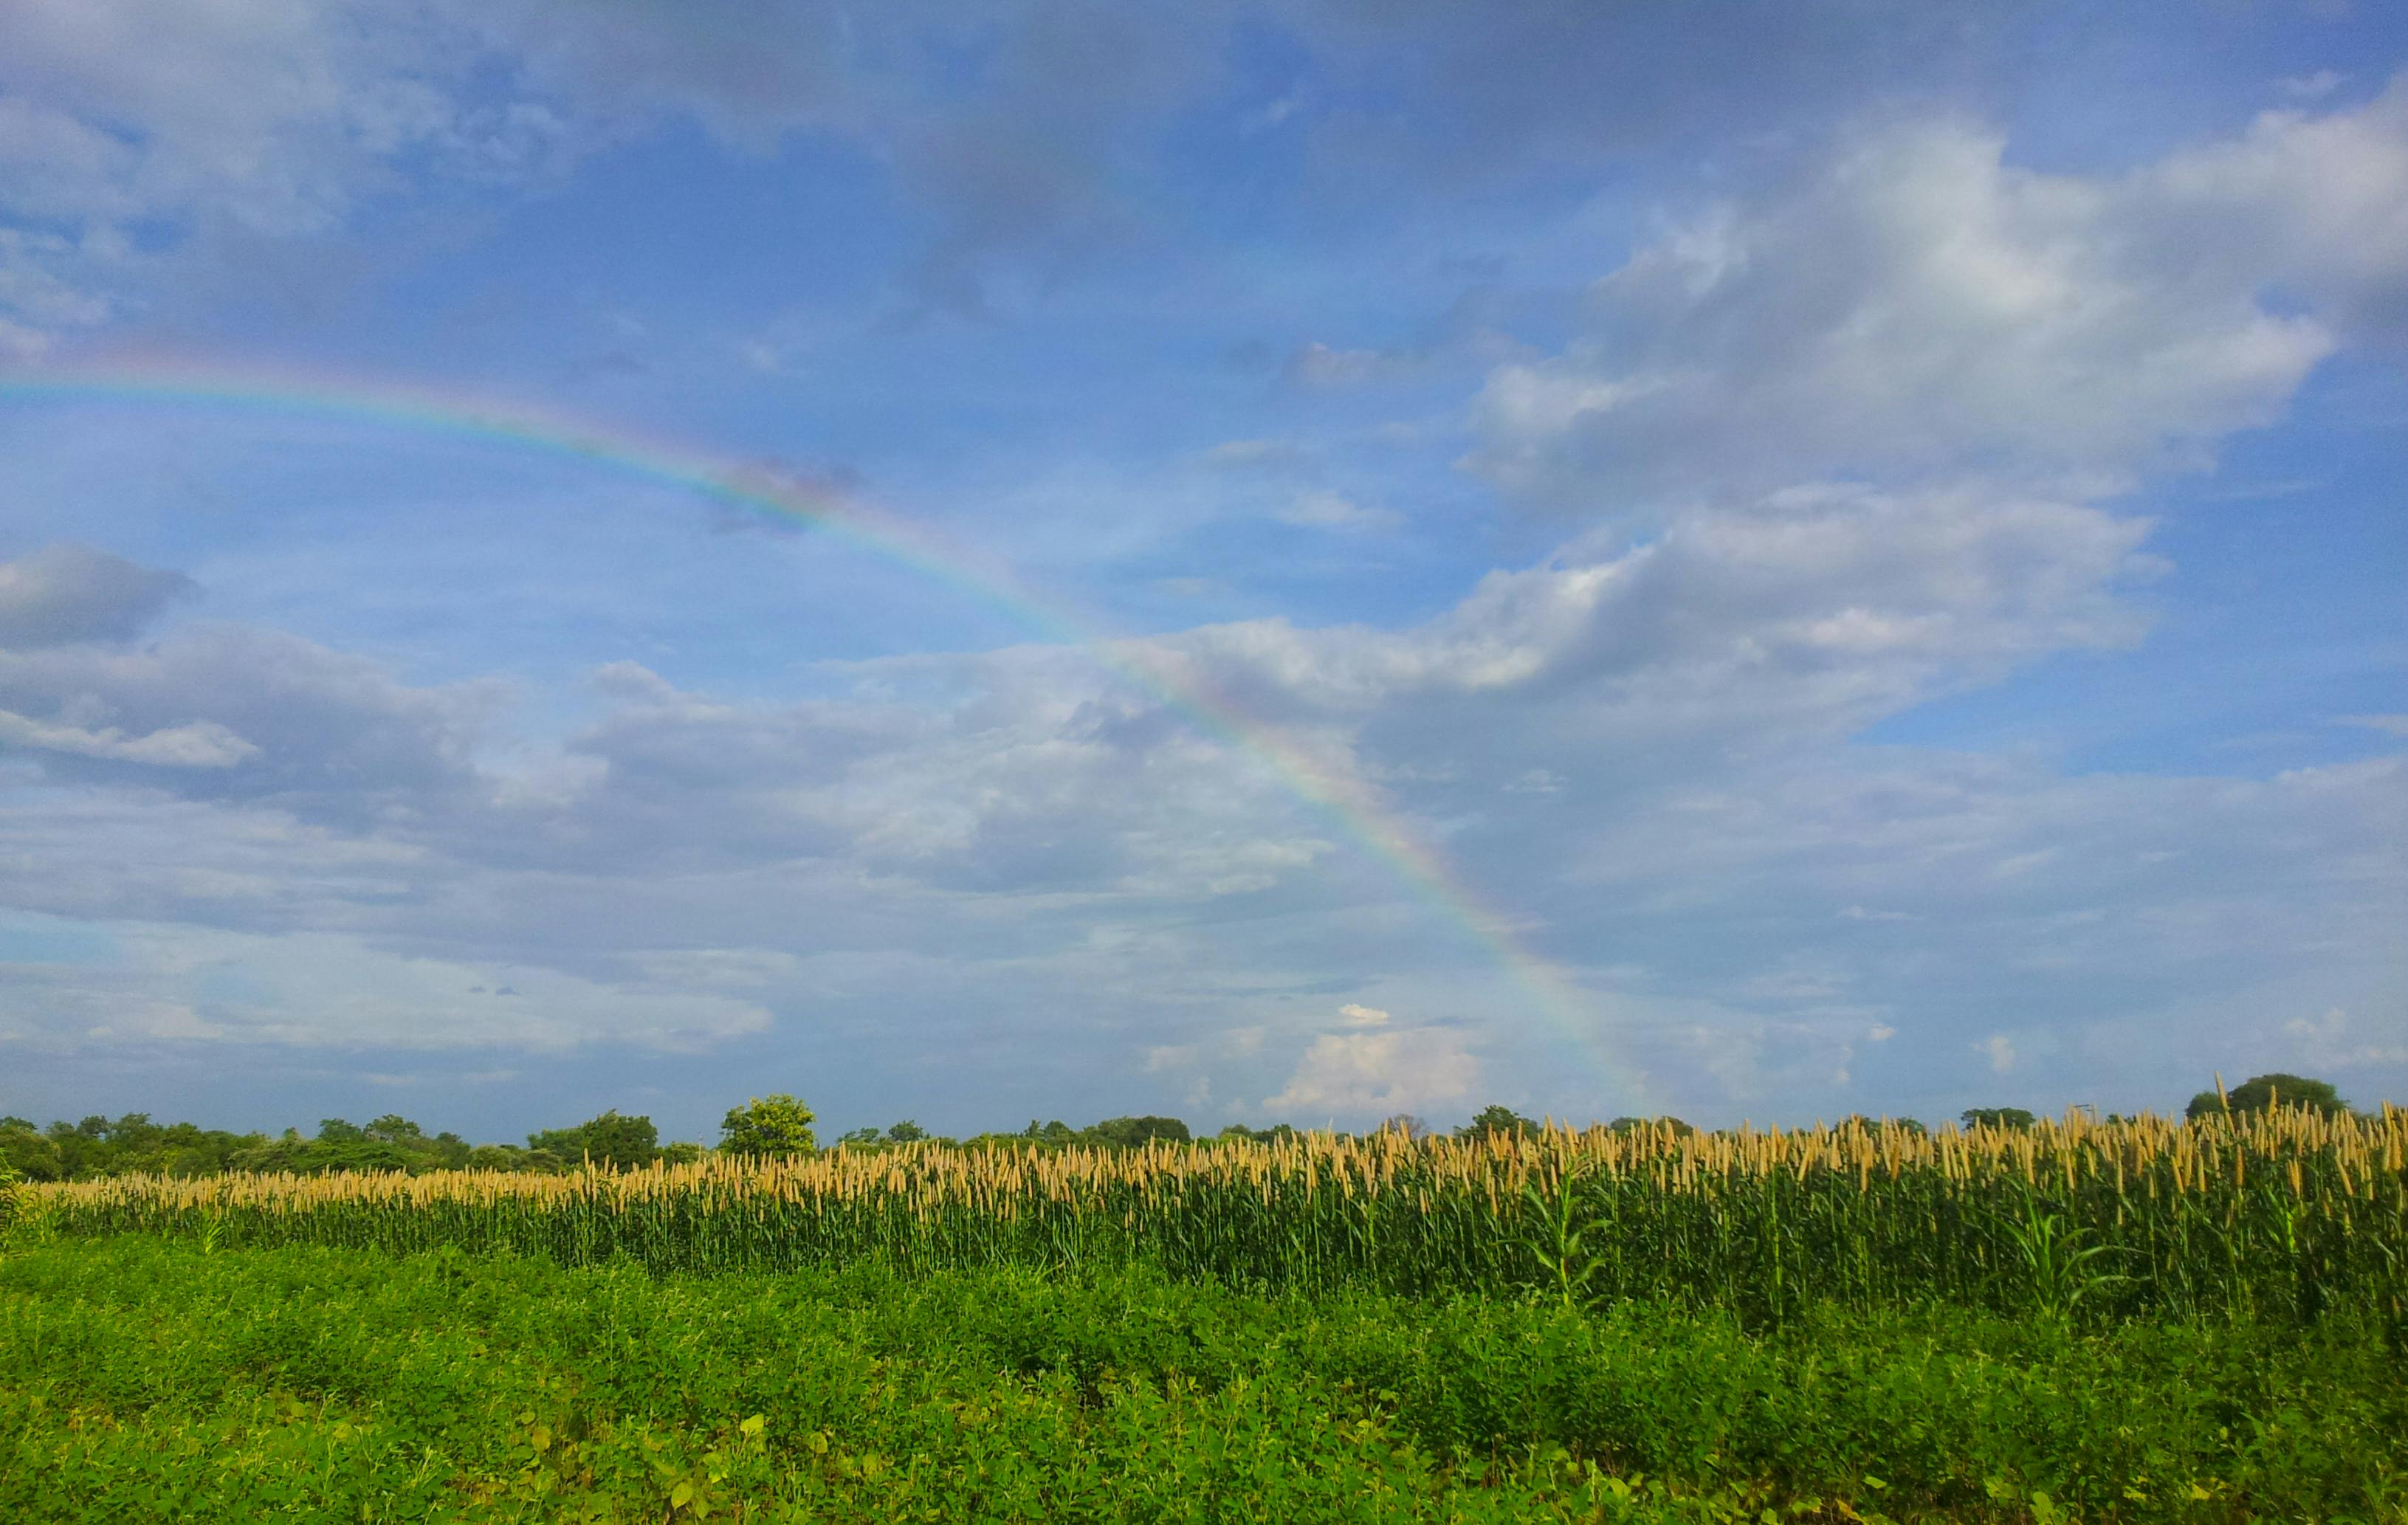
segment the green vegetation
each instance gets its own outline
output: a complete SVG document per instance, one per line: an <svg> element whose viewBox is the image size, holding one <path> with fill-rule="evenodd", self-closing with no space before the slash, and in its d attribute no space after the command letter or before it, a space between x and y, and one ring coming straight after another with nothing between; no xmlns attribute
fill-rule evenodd
<svg viewBox="0 0 2408 1525"><path fill-rule="evenodd" d="M1826 1304L1864 1310L1946 1304L2108 1321L2143 1315L2313 1320L2335 1306L2408 1318L2408 1113L2366 1119L2285 1108L2176 1125L2157 1119L1928 1133L1893 1124L1781 1133L1697 1134L1655 1128L1410 1138L1402 1133L1054 1151L917 1146L754 1161L718 1155L688 1165L622 1173L107 1179L36 1188L40 1208L64 1233L211 1233L227 1246L304 1242L401 1253L452 1247L587 1263L623 1257L662 1273L801 1269L878 1260L915 1271L1012 1265L1054 1272L1147 1263L1181 1276L1316 1291L1353 1287L1414 1296L1531 1291L1592 1303L1633 1300L1714 1308L1768 1329Z"/></svg>
<svg viewBox="0 0 2408 1525"><path fill-rule="evenodd" d="M2226 1112L2241 1113L2261 1111L2279 1105L2307 1108L2332 1116L2347 1111L2347 1105L2331 1083L2284 1073L2257 1076L2226 1092L2220 1088L2197 1093L2188 1105L2186 1117L2196 1119Z"/></svg>
<svg viewBox="0 0 2408 1525"><path fill-rule="evenodd" d="M45 1131L18 1117L0 1118L0 1159L31 1180L45 1181L139 1174L188 1176L236 1172L311 1174L375 1170L422 1171L507 1166L451 1133L426 1135L415 1122L393 1114L360 1126L339 1119L325 1119L313 1138L290 1129L280 1136L205 1130L190 1123L159 1124L141 1112L112 1119L92 1115L76 1123L54 1122Z"/></svg>
<svg viewBox="0 0 2408 1525"><path fill-rule="evenodd" d="M722 1124L721 1153L746 1158L786 1157L811 1153L816 1147L813 1111L789 1094L777 1093L765 1098L752 1098L744 1107L729 1109Z"/></svg>
<svg viewBox="0 0 2408 1525"><path fill-rule="evenodd" d="M1968 1108L1961 1116L1962 1126L1969 1131L1978 1127L2028 1130L2039 1120L2031 1111L2018 1107Z"/></svg>
<svg viewBox="0 0 2408 1525"><path fill-rule="evenodd" d="M316 1247L226 1251L138 1236L21 1247L0 1262L0 1515L15 1519L1181 1520L1986 1520L2401 1519L2408 1391L2397 1379L2399 1350L2356 1315L2292 1325L2138 1323L2084 1335L2057 1323L1938 1307L1871 1315L1823 1309L1775 1333L1751 1333L1720 1314L1640 1303L1587 1314L1526 1301L1254 1294L1136 1267L1066 1277L1010 1268L912 1275L889 1265L698 1278L443 1251L398 1259Z"/></svg>
<svg viewBox="0 0 2408 1525"><path fill-rule="evenodd" d="M1135 1117L950 1145L907 1123L818 1152L809 1107L780 1094L729 1111L718 1151L660 1144L649 1119L613 1114L536 1137L509 1169L325 1168L270 1175L128 1174L18 1182L0 1165L0 1519L1007 1520L2408 1521L2408 1112L2224 1105L2196 1119L2032 1120L2003 1107L1932 1131L1897 1120L1793 1132L1702 1133L1669 1119L1568 1131L1493 1106L1448 1136L1404 1119L1368 1137L1238 1128L1198 1142L1174 1119ZM292 1154L309 1161L479 1156L384 1118L363 1129L331 1123ZM103 1125L84 1163L165 1147L139 1129Z"/></svg>

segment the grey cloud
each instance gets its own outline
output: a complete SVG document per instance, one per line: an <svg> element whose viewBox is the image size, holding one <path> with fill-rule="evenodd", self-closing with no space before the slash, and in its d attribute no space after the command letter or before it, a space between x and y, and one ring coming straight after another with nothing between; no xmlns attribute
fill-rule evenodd
<svg viewBox="0 0 2408 1525"><path fill-rule="evenodd" d="M860 143L894 164L910 191L938 211L940 231L902 279L917 309L987 316L1000 266L1017 260L1042 284L1126 233L1137 214L1117 188L1125 172L1150 160L1153 130L1215 75L1227 19L1212 7L1140 13L1088 2L1023 5L972 17L948 7L899 3L851 14L806 7L747 14L741 22L684 7L539 3L457 6L440 7L518 64L535 94L564 102L569 117L638 132L664 115L691 114L731 141L767 150L792 130L825 130Z"/></svg>
<svg viewBox="0 0 2408 1525"><path fill-rule="evenodd" d="M396 682L377 664L281 633L236 627L200 627L141 648L79 646L0 651L0 706L45 734L44 768L60 777L129 777L202 797L276 801L307 819L360 822L452 809L480 788L471 753L504 690L492 682L418 690Z"/></svg>
<svg viewBox="0 0 2408 1525"><path fill-rule="evenodd" d="M0 562L0 648L30 648L81 642L122 641L138 634L172 603L194 591L194 585L182 574L142 567L116 556L80 545L55 544L11 562Z"/></svg>
<svg viewBox="0 0 2408 1525"><path fill-rule="evenodd" d="M1702 13L1621 7L1568 8L1535 0L1509 0L1469 10L1443 4L1308 3L1283 6L1282 16L1340 78L1344 96L1365 82L1408 77L1415 81L1412 108L1364 105L1322 112L1314 127L1331 192L1351 200L1369 183L1400 182L1415 190L1509 182L1555 164L1589 164L1676 135L1707 131L1738 135L1783 129L1819 107L1885 88L1922 94L1967 85L1979 63L1996 58L2020 30L2010 14L1880 6L1809 12L1776 3L1742 3Z"/></svg>

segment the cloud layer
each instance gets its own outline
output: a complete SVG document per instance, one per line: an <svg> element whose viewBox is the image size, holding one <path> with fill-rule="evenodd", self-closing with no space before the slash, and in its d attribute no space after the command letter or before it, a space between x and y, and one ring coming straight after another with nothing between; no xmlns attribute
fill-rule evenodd
<svg viewBox="0 0 2408 1525"><path fill-rule="evenodd" d="M125 402L0 412L0 1042L64 1109L149 1062L313 1096L367 1075L519 1074L546 1105L652 1096L677 1128L774 1067L847 1122L878 1106L973 1127L1088 1109L1359 1125L1402 1110L1447 1120L1492 1099L1570 1118L1661 1107L1709 1122L2022 1102L2180 1100L2210 1067L2330 1070L2359 1096L2401 1087L2408 886L2393 629L2336 578L2341 505L2396 506L2398 372L2408 325L2408 85L2303 61L2289 90L2236 71L2216 21L2193 54L2138 17L2086 21L2216 82L2173 102L2102 100L2083 77L2021 81L2022 23L1887 14L1855 31L1770 6L1672 23L1632 10L1268 7L779 10L735 26L689 9L431 0L351 18L287 0L179 7L37 0L0 14L0 354L57 363L162 347L458 370L828 476L911 516L1054 622L1001 636L953 590L804 534L730 535L724 506L474 437L393 443L357 420L229 415L177 426ZM2216 623L2268 674L2374 673L2345 707L2300 699L2252 724L2304 742L2260 765L2247 734L2102 762L2057 741L2058 721L2119 706L2082 681ZM2323 604L2350 606L2346 636L2286 629Z"/></svg>

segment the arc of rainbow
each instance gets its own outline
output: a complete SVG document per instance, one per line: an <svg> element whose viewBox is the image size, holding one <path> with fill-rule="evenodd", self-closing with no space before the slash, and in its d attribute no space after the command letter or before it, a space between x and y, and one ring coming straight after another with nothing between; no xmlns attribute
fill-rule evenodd
<svg viewBox="0 0 2408 1525"><path fill-rule="evenodd" d="M513 401L507 405L320 374L267 374L148 361L138 365L0 375L0 397L36 401L133 401L322 417L384 428L397 426L563 456L684 491L740 510L803 525L860 553L896 563L990 607L1049 639L1078 648L1218 741L1260 761L1285 789L1467 934L1558 1033L1589 1058L1601 1078L1635 1102L1643 1092L1643 1076L1606 1048L1579 992L1554 964L1525 947L1512 920L1458 880L1439 854L1360 778L1325 762L1277 726L1251 717L1143 643L1116 637L1018 588L1007 571L981 566L975 554L939 544L929 532L847 497L747 465Z"/></svg>

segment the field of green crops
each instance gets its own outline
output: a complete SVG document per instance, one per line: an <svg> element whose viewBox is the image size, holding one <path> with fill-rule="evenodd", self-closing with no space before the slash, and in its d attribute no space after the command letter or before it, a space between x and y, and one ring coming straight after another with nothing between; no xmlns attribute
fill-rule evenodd
<svg viewBox="0 0 2408 1525"><path fill-rule="evenodd" d="M1135 1268L1069 1278L1009 1268L910 1275L887 1266L701 1277L443 1251L403 1257L305 1246L236 1251L135 1235L20 1248L0 1261L0 1518L14 1519L1138 1520L2399 1519L2408 1492L2408 1397L2396 1347L2355 1314L2314 1324L2134 1322L2098 1332L1948 1307L1867 1315L1830 1310L1756 1334L1716 1314L1635 1304L1584 1314L1535 1300L1251 1293Z"/></svg>
<svg viewBox="0 0 2408 1525"><path fill-rule="evenodd" d="M1382 1136L1037 1154L928 1147L572 1175L125 1177L22 1189L0 1253L0 1519L1158 1520L2408 1520L2408 1113L1917 1133L1856 1127L1793 1133L1552 1133L1450 1141Z"/></svg>

